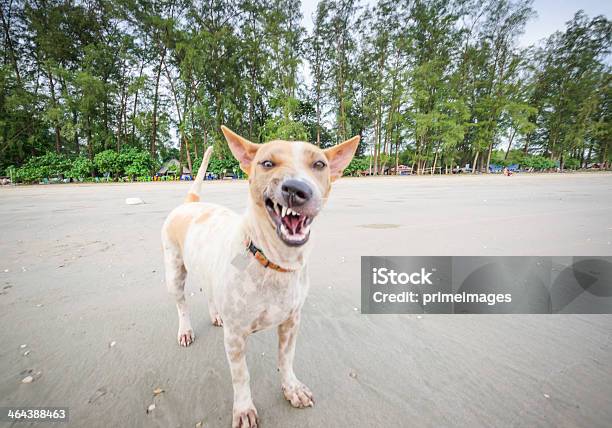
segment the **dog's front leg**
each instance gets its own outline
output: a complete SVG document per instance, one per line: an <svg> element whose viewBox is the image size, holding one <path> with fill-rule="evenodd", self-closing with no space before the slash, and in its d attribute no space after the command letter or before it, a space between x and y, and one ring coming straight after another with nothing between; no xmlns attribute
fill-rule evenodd
<svg viewBox="0 0 612 428"><path fill-rule="evenodd" d="M301 408L313 406L314 402L313 396L309 388L297 379L293 370L293 364L296 342L300 319L300 312L295 312L290 318L278 326L279 345L278 364L281 377L281 386L285 397L294 407Z"/></svg>
<svg viewBox="0 0 612 428"><path fill-rule="evenodd" d="M249 382L250 378L246 361L246 341L247 333L243 333L232 330L229 326L225 326L224 331L224 342L228 361L230 366L234 395L232 425L233 428L255 428L257 425L257 411L253 403L251 393Z"/></svg>

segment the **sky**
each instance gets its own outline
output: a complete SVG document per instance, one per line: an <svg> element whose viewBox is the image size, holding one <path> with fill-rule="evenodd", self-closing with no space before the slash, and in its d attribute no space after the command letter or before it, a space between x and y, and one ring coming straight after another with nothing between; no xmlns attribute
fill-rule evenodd
<svg viewBox="0 0 612 428"><path fill-rule="evenodd" d="M525 33L520 40L520 44L523 48L533 44L559 30L563 30L567 21L571 20L577 10L583 9L590 18L597 15L604 15L612 19L612 1L584 0L579 1L557 0L534 0L533 7L537 13L537 17L533 19L527 24ZM312 27L312 17L316 9L318 0L302 0L303 24L309 31ZM377 0L362 0L362 4L375 4Z"/></svg>
<svg viewBox="0 0 612 428"><path fill-rule="evenodd" d="M576 11L582 9L591 18L598 15L605 15L608 19L612 18L612 1L602 1L592 0L572 1L562 0L558 1L550 0L535 0L533 6L536 11L538 16L527 24L526 30L521 40L521 45L525 47L535 43L540 40L559 30L563 30L567 21L571 20Z"/></svg>

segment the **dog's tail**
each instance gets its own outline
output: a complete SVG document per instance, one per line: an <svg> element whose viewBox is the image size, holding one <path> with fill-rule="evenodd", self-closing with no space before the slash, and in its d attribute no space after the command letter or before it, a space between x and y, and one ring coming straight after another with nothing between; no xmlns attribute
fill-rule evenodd
<svg viewBox="0 0 612 428"><path fill-rule="evenodd" d="M204 179L213 149L211 145L206 151L203 157L202 162L198 171L195 179L185 199L185 202L200 202L200 191L201 185Z"/></svg>

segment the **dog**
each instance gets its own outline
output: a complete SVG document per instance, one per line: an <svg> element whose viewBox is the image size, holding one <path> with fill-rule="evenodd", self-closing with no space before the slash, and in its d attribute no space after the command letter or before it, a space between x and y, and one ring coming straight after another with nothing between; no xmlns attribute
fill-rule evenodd
<svg viewBox="0 0 612 428"><path fill-rule="evenodd" d="M292 367L301 312L309 287L307 262L311 247L311 225L327 201L333 181L339 178L354 156L360 140L359 135L326 150L305 142L273 141L263 144L254 144L223 126L222 131L232 153L248 176L249 194L246 212L241 216L224 207L200 201L200 189L213 148L207 148L195 180L186 197L185 202L170 213L161 229L167 289L176 300L179 321L178 342L180 346L189 346L195 338L185 297L184 288L187 273L203 285L212 324L223 327L225 351L230 368L234 393L232 424L234 428L252 428L257 426L258 418L251 394L248 370L245 357L247 336L257 331L277 326L278 338L278 365L284 397L296 408L312 407L314 403L313 394L296 376Z"/></svg>

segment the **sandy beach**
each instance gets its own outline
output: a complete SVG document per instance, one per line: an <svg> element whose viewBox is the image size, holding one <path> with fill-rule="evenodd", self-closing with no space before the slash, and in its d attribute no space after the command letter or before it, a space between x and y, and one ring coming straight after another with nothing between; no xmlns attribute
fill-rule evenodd
<svg viewBox="0 0 612 428"><path fill-rule="evenodd" d="M335 185L328 205L313 227L315 249L311 262L311 291L304 308L295 365L297 375L311 388L317 401L313 409L297 410L284 400L276 367L276 331L265 331L250 337L247 356L254 400L263 427L495 427L612 427L612 315L421 315L364 315L360 313L360 255L612 255L612 173L498 176L402 177L343 179ZM189 183L98 184L0 187L0 341L0 406L62 406L71 408L68 426L165 427L230 427L233 389L223 347L222 330L210 325L204 296L196 282L186 283L197 341L187 349L176 343L177 318L174 303L165 288L159 229L165 217L185 196ZM242 211L246 202L247 183L241 181L205 182L201 199ZM126 197L142 197L144 205L125 205ZM31 375L34 382L24 384L21 379ZM164 390L154 397L156 387Z"/></svg>

